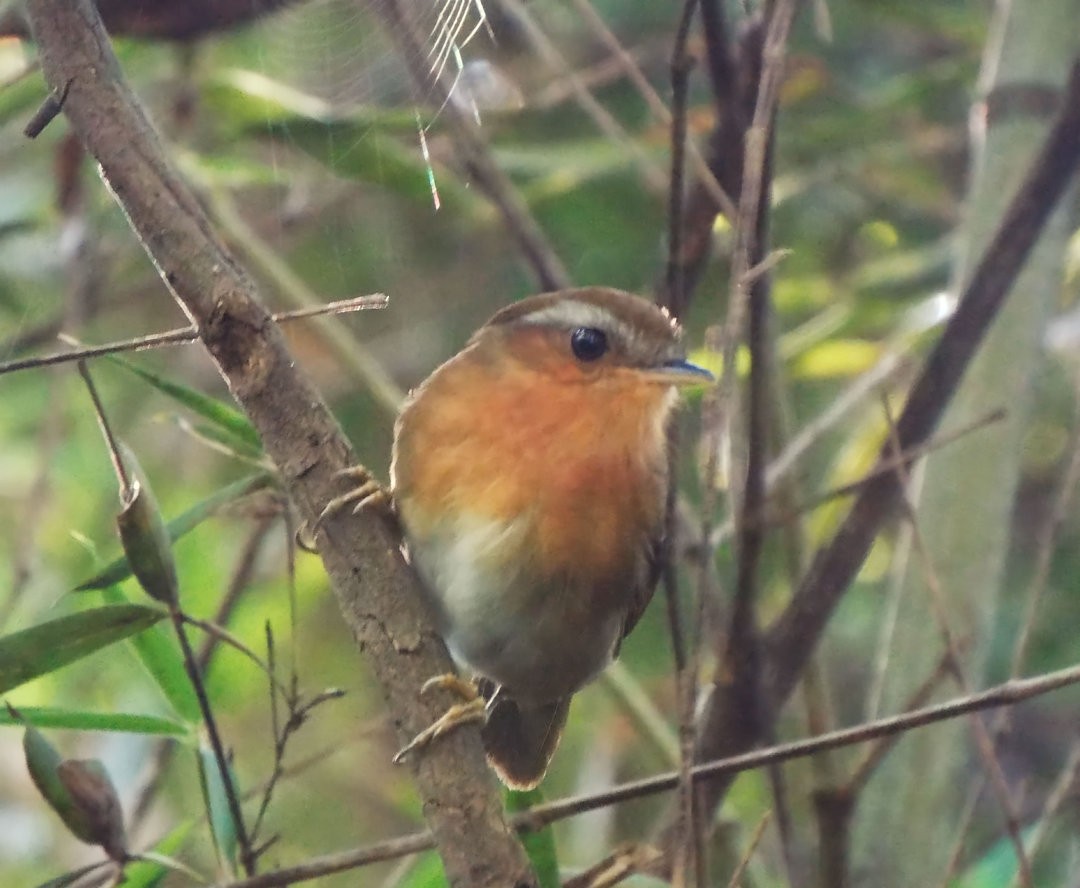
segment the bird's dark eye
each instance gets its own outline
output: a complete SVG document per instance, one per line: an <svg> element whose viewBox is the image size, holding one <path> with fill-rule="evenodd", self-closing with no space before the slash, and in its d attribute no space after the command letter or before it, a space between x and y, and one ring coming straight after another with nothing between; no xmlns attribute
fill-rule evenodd
<svg viewBox="0 0 1080 888"><path fill-rule="evenodd" d="M606 333L601 329L590 327L578 327L571 334L571 347L574 354L580 361L595 361L604 355L608 349L608 342Z"/></svg>

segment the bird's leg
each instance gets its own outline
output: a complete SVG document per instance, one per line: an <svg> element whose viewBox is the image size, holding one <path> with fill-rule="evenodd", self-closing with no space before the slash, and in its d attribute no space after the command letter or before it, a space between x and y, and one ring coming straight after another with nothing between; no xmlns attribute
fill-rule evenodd
<svg viewBox="0 0 1080 888"><path fill-rule="evenodd" d="M452 705L434 722L418 734L407 744L395 754L392 760L395 764L401 763L410 752L426 746L436 739L464 724L482 722L486 721L487 703L479 692L475 683L452 673L447 673L429 678L421 688L421 695L435 689L445 689L461 697L463 702Z"/></svg>
<svg viewBox="0 0 1080 888"><path fill-rule="evenodd" d="M326 519L331 517L344 508L351 505L353 514L372 506L387 506L391 500L390 492L371 476L370 472L363 466L355 465L337 472L334 478L342 478L353 482L354 486L347 492L330 500L310 527L305 524L298 529L296 535L297 544L303 549L310 552L316 551L316 534Z"/></svg>

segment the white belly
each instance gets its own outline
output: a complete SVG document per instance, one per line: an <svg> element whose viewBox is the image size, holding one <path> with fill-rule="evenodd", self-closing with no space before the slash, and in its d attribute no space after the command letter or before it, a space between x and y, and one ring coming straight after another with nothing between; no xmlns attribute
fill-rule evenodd
<svg viewBox="0 0 1080 888"><path fill-rule="evenodd" d="M422 578L437 616L439 629L455 658L472 670L500 684L515 698L543 703L567 696L597 676L609 663L621 635L625 613L622 607L601 612L580 605L591 590L556 584L539 585L503 563L498 554L517 551L527 530L524 522L509 526L473 518L458 520L450 532L434 533L422 540L410 538L410 556Z"/></svg>

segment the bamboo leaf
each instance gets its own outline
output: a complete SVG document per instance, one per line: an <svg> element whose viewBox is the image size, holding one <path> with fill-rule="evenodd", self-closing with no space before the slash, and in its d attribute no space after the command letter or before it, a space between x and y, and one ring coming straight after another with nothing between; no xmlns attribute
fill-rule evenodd
<svg viewBox="0 0 1080 888"><path fill-rule="evenodd" d="M218 511L222 507L271 484L274 477L268 472L259 472L226 486L190 508L166 524L169 542L174 543ZM122 556L111 562L103 569L73 589L77 592L100 590L121 582L133 575L126 557Z"/></svg>
<svg viewBox="0 0 1080 888"><path fill-rule="evenodd" d="M45 736L31 724L27 724L23 738L25 760L32 780L46 802L60 817L72 834L84 842L102 846L113 860L122 860L126 855L126 838L121 805L112 782L102 764L96 760L64 760ZM23 714L8 707L9 715L18 720L23 720Z"/></svg>
<svg viewBox="0 0 1080 888"><path fill-rule="evenodd" d="M0 725L21 725L24 720L40 728L120 732L161 736L184 737L189 731L189 727L181 722L159 716L144 714L95 712L54 707L28 707L20 706L19 710L22 720L0 709Z"/></svg>
<svg viewBox="0 0 1080 888"><path fill-rule="evenodd" d="M117 528L126 557L141 587L152 599L172 607L177 606L179 599L179 585L168 532L152 488L135 455L129 448L121 444L120 451L129 471L136 480L129 492L125 490L123 507L117 518Z"/></svg>
<svg viewBox="0 0 1080 888"><path fill-rule="evenodd" d="M118 604L104 606L65 616L0 638L0 693L4 693L34 678L54 671L114 643L142 632L162 619L167 614L158 608L132 604Z"/></svg>
<svg viewBox="0 0 1080 888"><path fill-rule="evenodd" d="M541 888L558 888L561 884L553 827L549 826L535 832L529 832L522 836L522 844L538 878ZM506 795L506 810L510 814L525 810L544 801L541 789L534 789L524 792L507 790Z"/></svg>
<svg viewBox="0 0 1080 888"><path fill-rule="evenodd" d="M130 643L138 659L177 715L190 725L199 724L202 718L201 712L174 635L163 625L155 625L146 631L131 638ZM126 603L127 599L117 587L113 586L102 591L105 600L115 604Z"/></svg>
<svg viewBox="0 0 1080 888"><path fill-rule="evenodd" d="M223 775L211 748L205 744L201 744L197 751L197 760L205 810L210 826L212 836L220 861L231 873L235 872L238 846L236 827L229 809L224 779L236 780L232 774Z"/></svg>
<svg viewBox="0 0 1080 888"><path fill-rule="evenodd" d="M189 387L176 383L113 354L109 360L139 377L161 392L210 422L218 426L261 452L262 446L259 436L245 415L237 409L217 399Z"/></svg>
<svg viewBox="0 0 1080 888"><path fill-rule="evenodd" d="M141 853L138 860L125 868L124 888L154 888L163 881L171 869L185 873L194 881L203 883L207 881L202 875L179 863L172 858L182 847L192 829L193 820L188 819L173 829L155 845L153 850Z"/></svg>

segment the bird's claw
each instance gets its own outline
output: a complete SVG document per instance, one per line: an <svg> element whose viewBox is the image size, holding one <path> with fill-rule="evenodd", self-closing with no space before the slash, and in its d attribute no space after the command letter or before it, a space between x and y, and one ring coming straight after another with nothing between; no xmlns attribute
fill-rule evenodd
<svg viewBox="0 0 1080 888"><path fill-rule="evenodd" d="M446 673L428 678L421 687L420 694L424 695L438 689L446 690L459 696L465 702L470 702L480 697L480 693L475 682L464 678L454 673Z"/></svg>
<svg viewBox="0 0 1080 888"><path fill-rule="evenodd" d="M473 682L451 673L447 673L429 678L419 690L422 695L436 689L448 690L462 698L463 702L451 705L438 719L418 734L392 757L393 764L400 764L413 751L425 747L438 738L465 724L482 723L486 720L486 703Z"/></svg>
<svg viewBox="0 0 1080 888"><path fill-rule="evenodd" d="M335 473L335 478L343 478L354 482L355 486L345 493L330 500L320 513L315 522L309 527L306 522L296 531L296 542L304 551L313 552L317 550L316 535L325 521L349 505L353 506L352 513L356 514L367 507L388 505L391 499L389 491L376 480L364 466L355 465Z"/></svg>

